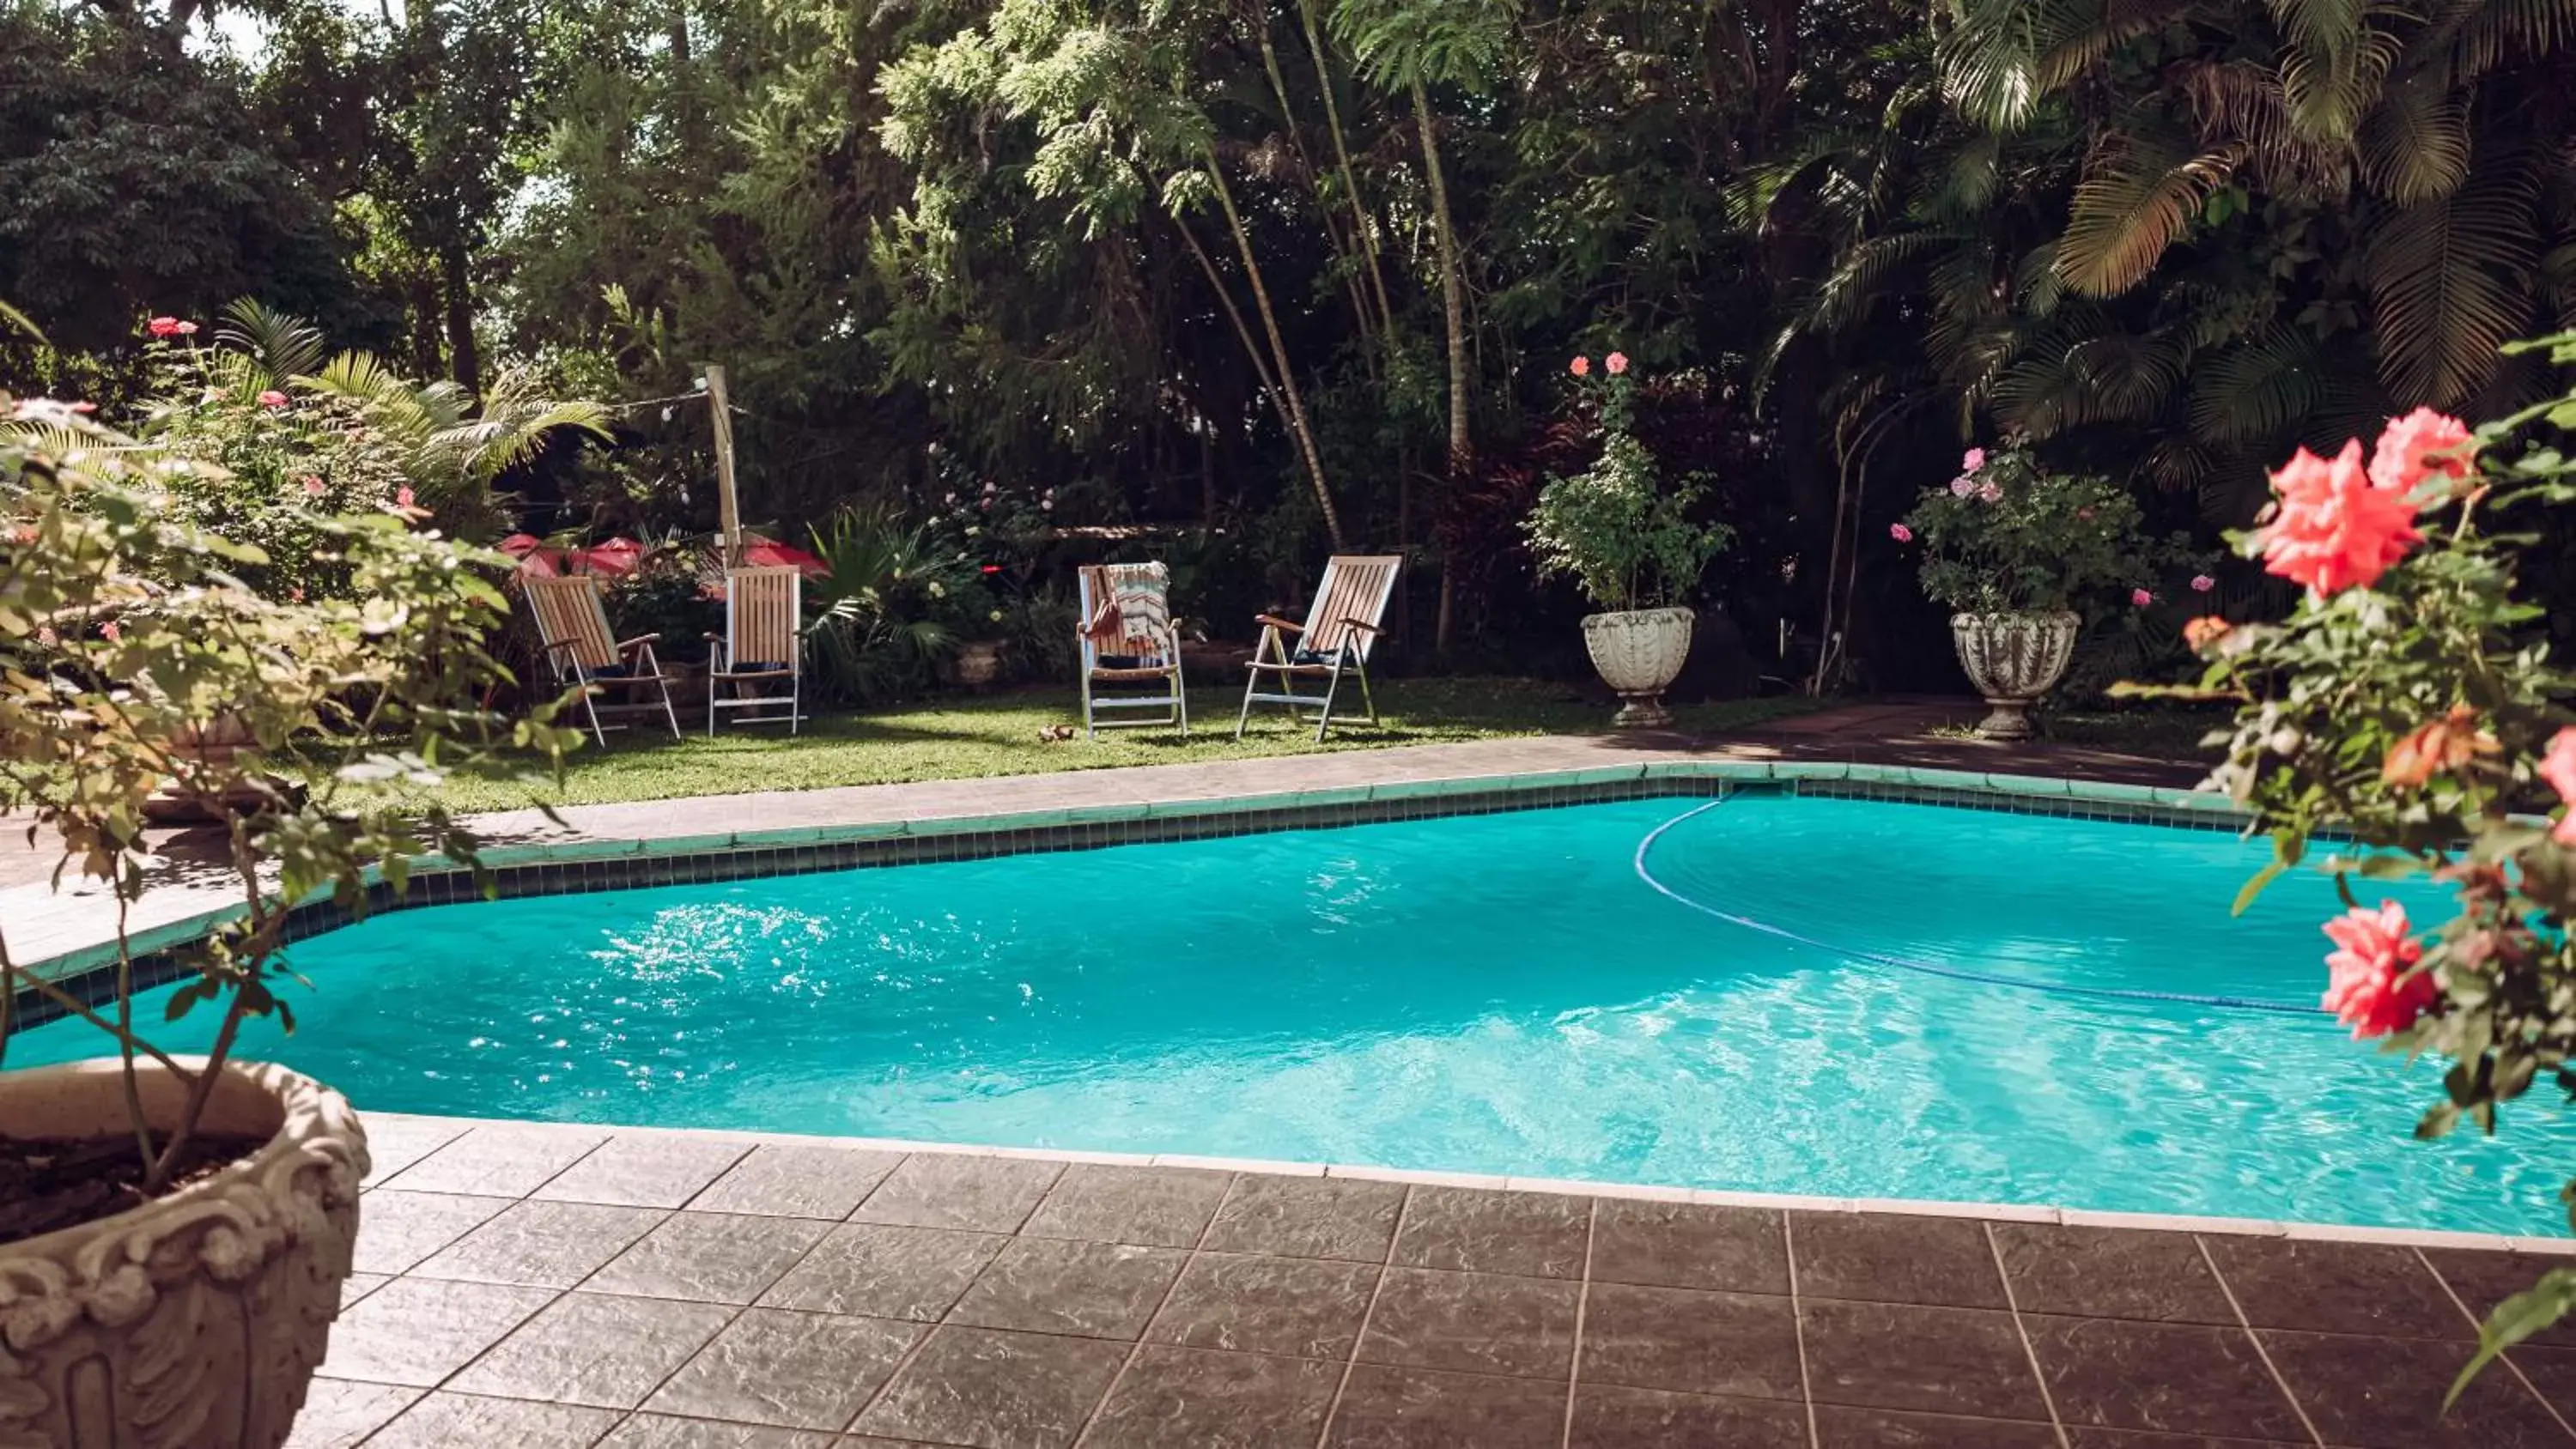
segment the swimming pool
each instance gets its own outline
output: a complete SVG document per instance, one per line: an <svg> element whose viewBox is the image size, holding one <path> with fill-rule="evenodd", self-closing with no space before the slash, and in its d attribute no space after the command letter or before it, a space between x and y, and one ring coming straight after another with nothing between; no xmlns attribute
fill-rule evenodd
<svg viewBox="0 0 2576 1449"><path fill-rule="evenodd" d="M2261 849L2222 833L1847 799L1745 793L1718 803L1662 799L400 911L297 945L296 1036L256 1023L242 1050L299 1066L380 1110L1256 1157L1833 1195L2003 1202L2509 1232L2563 1232L2555 1197L2574 1136L2541 1108L2516 1112L2500 1139L2409 1140L2436 1076L2372 1054L2315 1011L2332 887L2316 876L2282 881L2240 920L2227 907ZM10 1066L98 1054L96 1033L61 1021L13 1041ZM162 1036L192 1046L212 1032L202 1013Z"/></svg>

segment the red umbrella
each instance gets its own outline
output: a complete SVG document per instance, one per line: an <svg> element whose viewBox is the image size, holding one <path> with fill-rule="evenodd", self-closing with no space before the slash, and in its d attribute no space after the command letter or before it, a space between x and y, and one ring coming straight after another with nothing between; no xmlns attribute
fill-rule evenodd
<svg viewBox="0 0 2576 1449"><path fill-rule="evenodd" d="M643 546L630 538L614 537L606 542L577 554L592 572L614 576L632 574L639 566L644 553Z"/></svg>
<svg viewBox="0 0 2576 1449"><path fill-rule="evenodd" d="M758 567L795 567L807 577L819 577L829 573L829 566L817 555L785 544L763 539L754 539L746 544L743 555L746 565Z"/></svg>

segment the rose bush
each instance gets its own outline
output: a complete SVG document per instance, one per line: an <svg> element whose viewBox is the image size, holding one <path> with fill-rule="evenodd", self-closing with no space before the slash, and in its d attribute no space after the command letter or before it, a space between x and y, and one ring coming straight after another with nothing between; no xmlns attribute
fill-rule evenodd
<svg viewBox="0 0 2576 1449"><path fill-rule="evenodd" d="M1922 541L1921 581L1927 596L1962 613L2076 612L2123 595L2141 609L2155 600L2154 583L2190 556L2185 538L2150 542L2135 498L2106 479L2050 472L2022 440L2008 439L1993 451L1971 447L1962 458L1961 473L1946 484L1927 489L1904 521L1891 526L1889 535L1902 545Z"/></svg>
<svg viewBox="0 0 2576 1449"><path fill-rule="evenodd" d="M2320 833L2346 838L2325 862L2350 909L2323 927L2332 945L2324 1004L2360 1038L2447 1061L2442 1095L2416 1126L2419 1137L2440 1137L2465 1120L2492 1133L2502 1108L2543 1080L2576 1096L2576 941L2576 727L2570 727L2571 678L2551 657L2544 620L2516 575L2522 548L2576 500L2576 464L2561 449L2576 420L2574 391L2474 428L2422 409L2388 423L2365 465L2358 438L2329 460L2301 451L2272 476L2276 500L2239 548L2307 591L2288 619L2275 623L2195 619L2189 635L2208 665L2195 693L2239 702L2216 779L2270 835L2274 858L2240 896L2240 907L2269 880L2301 863ZM2576 1269L2560 1268L2495 1309L2459 1385L2500 1352L2576 1306ZM2425 873L2454 890L2458 913L2427 929L2392 902L2370 902L2369 881ZM2521 346L2576 365L2576 333Z"/></svg>
<svg viewBox="0 0 2576 1449"><path fill-rule="evenodd" d="M1706 474L1689 472L1666 487L1653 454L1633 432L1636 384L1626 355L1612 351L1605 360L1606 382L1583 386L1603 436L1601 456L1590 469L1574 475L1549 478L1524 526L1541 577L1571 574L1587 597L1604 611L1626 611L1682 602L1689 596L1709 562L1732 543L1734 532L1722 523L1694 523L1689 512L1705 491ZM1592 371L1589 358L1577 356L1568 369L1582 386Z"/></svg>

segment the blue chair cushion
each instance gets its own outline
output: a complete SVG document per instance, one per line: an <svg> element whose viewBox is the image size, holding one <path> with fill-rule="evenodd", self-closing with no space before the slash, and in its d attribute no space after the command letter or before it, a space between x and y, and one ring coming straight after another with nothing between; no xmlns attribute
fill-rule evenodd
<svg viewBox="0 0 2576 1449"><path fill-rule="evenodd" d="M586 671L589 677L594 678L609 679L630 677L634 672L631 665L624 663L593 666Z"/></svg>

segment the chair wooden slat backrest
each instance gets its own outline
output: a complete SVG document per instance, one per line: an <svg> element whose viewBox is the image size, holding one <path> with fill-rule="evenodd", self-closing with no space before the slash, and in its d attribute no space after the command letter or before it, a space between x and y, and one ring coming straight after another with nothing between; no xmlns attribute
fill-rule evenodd
<svg viewBox="0 0 2576 1449"><path fill-rule="evenodd" d="M1177 661L1171 656L1175 640L1170 621L1167 566L1159 562L1084 566L1077 574L1081 628L1082 663L1085 670L1097 669L1102 655L1113 656L1132 661L1121 668L1166 669ZM1118 611L1115 619L1102 619L1103 609Z"/></svg>
<svg viewBox="0 0 2576 1449"><path fill-rule="evenodd" d="M546 576L520 575L549 658L560 675L615 667L621 662L595 579L588 575Z"/></svg>
<svg viewBox="0 0 2576 1449"><path fill-rule="evenodd" d="M1337 654L1347 641L1364 660L1370 652L1390 597L1402 556L1335 555L1328 561L1326 575L1309 611L1299 646L1315 654ZM1353 622L1366 627L1352 628Z"/></svg>
<svg viewBox="0 0 2576 1449"><path fill-rule="evenodd" d="M751 664L793 668L799 660L801 593L801 571L789 565L729 570L727 577L724 663L733 670Z"/></svg>

